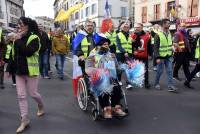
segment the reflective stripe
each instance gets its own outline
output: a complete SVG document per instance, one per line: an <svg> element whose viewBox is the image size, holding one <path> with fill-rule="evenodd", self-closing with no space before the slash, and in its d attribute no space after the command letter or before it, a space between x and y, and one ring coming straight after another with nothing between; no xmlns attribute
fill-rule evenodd
<svg viewBox="0 0 200 134"><path fill-rule="evenodd" d="M154 45L154 37L151 36L151 44Z"/></svg>
<svg viewBox="0 0 200 134"><path fill-rule="evenodd" d="M2 30L0 27L0 42L1 42Z"/></svg>
<svg viewBox="0 0 200 134"><path fill-rule="evenodd" d="M10 57L10 53L12 49L13 44L12 46L12 44L8 44L7 47L5 58L5 59L9 59Z"/></svg>
<svg viewBox="0 0 200 134"><path fill-rule="evenodd" d="M90 46L92 44L87 41L87 37L86 37L82 40L81 44L81 48L84 54L85 59L88 55L88 46Z"/></svg>
<svg viewBox="0 0 200 134"><path fill-rule="evenodd" d="M111 45L115 45L116 43L116 36L117 36L116 32L111 33L107 32L106 31L105 36L111 41Z"/></svg>
<svg viewBox="0 0 200 134"><path fill-rule="evenodd" d="M160 39L160 44L159 53L160 57L164 57L168 55L169 56L173 55L172 54L172 49L173 51L172 46L172 37L170 33L169 32L167 39L163 32L159 32L157 33Z"/></svg>
<svg viewBox="0 0 200 134"><path fill-rule="evenodd" d="M121 47L125 49L126 52L131 53L132 53L132 40L129 36L128 39L128 41L125 36L121 31L119 34L118 32L118 36L120 40ZM118 50L118 46L116 52L119 53L120 53L119 48Z"/></svg>
<svg viewBox="0 0 200 134"><path fill-rule="evenodd" d="M200 40L200 36L199 39L198 38L197 43L195 51L195 58L199 59L200 57L200 46L199 42Z"/></svg>
<svg viewBox="0 0 200 134"><path fill-rule="evenodd" d="M38 76L39 74L39 51L41 46L39 37L37 35L33 34L28 38L27 44L26 42L27 47L31 42L32 41L35 39L38 39L39 41L39 47L37 51L30 57L25 57L27 58L27 62L28 66L29 76Z"/></svg>

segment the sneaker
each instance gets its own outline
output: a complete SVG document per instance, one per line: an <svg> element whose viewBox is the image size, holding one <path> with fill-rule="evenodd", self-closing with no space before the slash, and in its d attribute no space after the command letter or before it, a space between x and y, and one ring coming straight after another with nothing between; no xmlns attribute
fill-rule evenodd
<svg viewBox="0 0 200 134"><path fill-rule="evenodd" d="M64 77L62 76L61 75L60 80L64 80Z"/></svg>
<svg viewBox="0 0 200 134"><path fill-rule="evenodd" d="M194 87L192 87L188 81L185 81L184 84L184 86L188 87L186 88L194 89Z"/></svg>
<svg viewBox="0 0 200 134"><path fill-rule="evenodd" d="M11 85L14 87L17 85L14 83Z"/></svg>
<svg viewBox="0 0 200 134"><path fill-rule="evenodd" d="M152 86L149 84L145 84L145 88L148 89Z"/></svg>
<svg viewBox="0 0 200 134"><path fill-rule="evenodd" d="M197 78L200 78L200 73L199 71L196 75Z"/></svg>
<svg viewBox="0 0 200 134"><path fill-rule="evenodd" d="M20 126L17 128L16 133L21 133L29 126L30 122L30 121L27 117L23 117L25 118L22 118Z"/></svg>
<svg viewBox="0 0 200 134"><path fill-rule="evenodd" d="M0 85L0 87L2 90L5 89L4 85Z"/></svg>
<svg viewBox="0 0 200 134"><path fill-rule="evenodd" d="M173 77L173 79L179 81L180 83L181 79L178 77Z"/></svg>
<svg viewBox="0 0 200 134"><path fill-rule="evenodd" d="M178 93L177 88L173 86L169 86L168 89L169 92Z"/></svg>
<svg viewBox="0 0 200 134"><path fill-rule="evenodd" d="M126 114L122 109L120 105L116 105L113 111L117 116L122 116L120 117L126 116Z"/></svg>
<svg viewBox="0 0 200 134"><path fill-rule="evenodd" d="M43 105L38 105L38 109L37 114L38 117L43 116L45 114Z"/></svg>
<svg viewBox="0 0 200 134"><path fill-rule="evenodd" d="M121 81L119 81L119 85L122 86L123 85Z"/></svg>
<svg viewBox="0 0 200 134"><path fill-rule="evenodd" d="M157 71L157 67L153 67L153 70L156 71Z"/></svg>
<svg viewBox="0 0 200 134"><path fill-rule="evenodd" d="M159 84L158 83L155 87L155 89L160 90L161 90L161 88Z"/></svg>
<svg viewBox="0 0 200 134"><path fill-rule="evenodd" d="M52 79L48 76L45 76L44 79Z"/></svg>
<svg viewBox="0 0 200 134"><path fill-rule="evenodd" d="M131 89L133 86L129 84L126 86L126 89Z"/></svg>

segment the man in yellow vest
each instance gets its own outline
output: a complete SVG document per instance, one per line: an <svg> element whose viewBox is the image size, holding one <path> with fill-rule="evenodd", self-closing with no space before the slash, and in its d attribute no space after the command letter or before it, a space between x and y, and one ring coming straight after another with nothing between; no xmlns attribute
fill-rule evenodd
<svg viewBox="0 0 200 134"><path fill-rule="evenodd" d="M184 83L184 85L188 88L195 88L191 86L190 83L193 78L194 78L195 74L199 72L200 70L200 36L197 41L197 43L195 51L195 57L197 60L197 61L196 65L194 69L191 73L189 77Z"/></svg>
<svg viewBox="0 0 200 134"><path fill-rule="evenodd" d="M173 41L173 46L174 44L175 51L174 55L175 59L174 58L175 63L173 71L173 78L176 80L181 81L181 80L178 75L178 72L181 66L183 67L184 73L186 78L189 79L190 74L189 67L189 59L191 51L191 48L189 43L188 36L186 30L186 25L185 23L181 23L178 27L178 29L176 33L174 34Z"/></svg>
<svg viewBox="0 0 200 134"><path fill-rule="evenodd" d="M109 31L105 33L105 35L111 42L110 46L109 46L111 54L112 53L116 53L116 38L117 34L115 30L114 29L114 25L113 25L107 30Z"/></svg>
<svg viewBox="0 0 200 134"><path fill-rule="evenodd" d="M4 89L4 81L3 83L4 79L4 59L6 50L6 46L5 41L3 35L3 31L1 27L0 29L0 88L3 89Z"/></svg>
<svg viewBox="0 0 200 134"><path fill-rule="evenodd" d="M86 36L82 39L81 43L80 43L75 51L75 53L79 58L80 59L82 60L88 56L89 56L90 51L94 49L95 48L95 44L93 35L94 31L94 25L92 21L88 20L87 20L85 24L84 30L83 30L86 34Z"/></svg>
<svg viewBox="0 0 200 134"><path fill-rule="evenodd" d="M166 71L167 75L167 77L168 91L171 92L177 93L177 89L173 86L173 81L172 83L173 78L172 73L172 38L171 34L169 30L170 25L170 21L167 19L163 19L161 23L162 26L162 30L158 32L155 36L154 52L156 60L157 66L157 70L155 80L155 88L159 90L161 89L160 84L159 85L160 78L162 74L164 66L165 66Z"/></svg>
<svg viewBox="0 0 200 134"><path fill-rule="evenodd" d="M130 26L129 22L124 22L121 26L121 32L118 33L116 39L117 46L116 47L116 57L118 61L119 62L124 63L126 58L131 57L132 57L133 53L132 50L132 44L133 42L131 38L129 33L130 27ZM116 72L118 73L118 80L120 81L119 84L122 85L121 78L122 72L118 72L120 71ZM129 89L132 88L132 84L131 86L127 81L127 87L125 88Z"/></svg>

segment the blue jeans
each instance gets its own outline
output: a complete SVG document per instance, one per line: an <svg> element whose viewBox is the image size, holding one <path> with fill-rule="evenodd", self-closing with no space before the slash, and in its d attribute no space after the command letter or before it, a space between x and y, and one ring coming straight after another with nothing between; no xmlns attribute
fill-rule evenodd
<svg viewBox="0 0 200 134"><path fill-rule="evenodd" d="M48 59L49 61L48 54L48 50L46 50L46 51L40 54L39 57L40 72L41 76L43 77L48 76Z"/></svg>
<svg viewBox="0 0 200 134"><path fill-rule="evenodd" d="M56 63L58 74L61 78L62 77L64 76L64 67L65 55L61 54L56 54Z"/></svg>
<svg viewBox="0 0 200 134"><path fill-rule="evenodd" d="M168 57L170 58L162 59L161 58L161 62L158 64L157 65L157 69L155 81L155 85L158 85L160 80L161 74L162 76L164 65L165 67L165 68L167 75L167 81L168 87L172 86L173 84L172 79L173 81L173 74L172 70L173 72L172 67L172 59L173 61L172 57Z"/></svg>

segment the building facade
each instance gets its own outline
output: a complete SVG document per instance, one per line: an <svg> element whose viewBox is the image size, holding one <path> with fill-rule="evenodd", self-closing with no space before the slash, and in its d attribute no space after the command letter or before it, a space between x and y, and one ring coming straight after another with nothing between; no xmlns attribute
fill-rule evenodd
<svg viewBox="0 0 200 134"><path fill-rule="evenodd" d="M200 1L198 0L135 0L135 9L134 16L138 16L136 17L135 18L135 22L139 22L146 23L150 22L154 24L155 23L160 22L158 21L164 18L168 18L172 21L179 19L189 19L196 18L200 16Z"/></svg>
<svg viewBox="0 0 200 134"><path fill-rule="evenodd" d="M138 16L135 19L136 22L140 22L144 23L159 20L165 18L169 18L173 19L173 17L176 18L180 18L195 17L200 16L200 4L199 0L164 0L166 1L160 0L135 0L135 12L135 16Z"/></svg>
<svg viewBox="0 0 200 134"><path fill-rule="evenodd" d="M24 16L24 12L23 8L24 0L0 0L0 23L2 23L4 28L6 29L10 29L11 30L16 27L17 23L18 23L18 19L22 16Z"/></svg>
<svg viewBox="0 0 200 134"><path fill-rule="evenodd" d="M42 25L47 33L48 32L51 30L49 29L54 30L54 20L48 17L44 16L37 16L39 17L35 17L35 19L37 23Z"/></svg>
<svg viewBox="0 0 200 134"><path fill-rule="evenodd" d="M54 6L55 14L56 16L58 12L57 8L58 9L60 10L62 8L66 10L67 10L71 7L72 7L76 4L82 1L84 2L84 6L79 10L75 12L75 13L71 15L70 19L66 24L65 22L64 28L69 31L73 31L74 30L76 25L84 24L84 22L88 19L92 20L95 24L97 32L100 29L102 21L104 18L104 12L106 1L107 0L55 0ZM111 14L112 19L115 26L116 27L118 26L121 21L125 21L129 15L128 9L128 0L108 0L109 7Z"/></svg>

